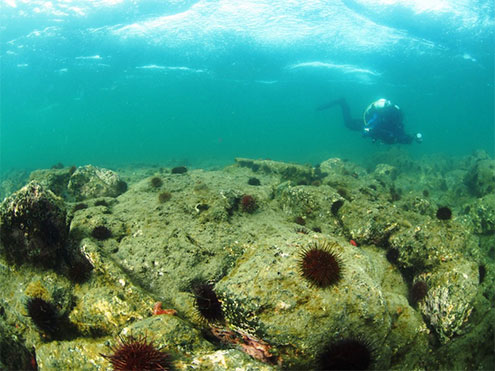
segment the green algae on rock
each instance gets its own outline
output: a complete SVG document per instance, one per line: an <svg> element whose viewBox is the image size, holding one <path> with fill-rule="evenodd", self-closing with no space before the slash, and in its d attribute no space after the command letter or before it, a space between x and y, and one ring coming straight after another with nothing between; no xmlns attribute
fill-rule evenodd
<svg viewBox="0 0 495 371"><path fill-rule="evenodd" d="M0 251L7 259L19 264L26 262L40 264L46 266L55 266L61 250L65 249L68 241L68 228L66 224L66 214L64 202L52 192L36 182L31 182L4 200L0 207L0 238L1 242Z"/></svg>
<svg viewBox="0 0 495 371"><path fill-rule="evenodd" d="M104 368L110 365L100 354L107 354L117 336L146 336L172 356L173 367L224 370L242 367L249 369L274 370L284 368L314 369L329 345L346 338L361 339L374 344L371 368L378 369L490 369L491 356L495 271L493 247L491 195L474 196L463 181L470 168L481 158L473 157L452 170L450 162L415 161L389 156L367 170L355 164L332 158L314 167L271 161L242 159L221 170L194 169L181 176L159 171L162 187L174 195L162 204L150 187L149 178L157 173L156 168L132 168L128 191L97 204L95 200L85 201L87 207L69 215L72 246L92 265L91 276L80 282L71 282L58 270L38 271L30 265L15 266L0 260L0 283L6 295L0 303L5 315L0 317L0 324L25 342L25 349L35 349L37 364L43 368ZM300 252L313 242L331 240L342 257L343 273L339 282L325 289L314 287L300 275ZM25 315L24 297L38 295L56 303L78 330L74 337L53 341L43 338ZM199 278L212 282L226 322L213 325L198 319L190 284ZM428 284L426 296L416 304L409 302L409 287L420 280ZM242 195L253 195L260 207L252 214L242 212L239 203ZM91 237L92 230L102 224L111 230L113 237L100 241ZM441 204L453 209L452 220L438 220L434 214ZM153 316L153 306L158 302L174 310ZM293 222L297 216L305 219L304 231ZM259 186L249 185L246 180L254 176L260 180ZM397 254L388 262L386 252L392 250ZM266 354L254 360L255 350ZM13 294L20 291L26 294L18 298Z"/></svg>
<svg viewBox="0 0 495 371"><path fill-rule="evenodd" d="M78 201L99 197L116 197L126 191L127 185L116 172L110 170L88 165L87 166L79 167L71 176L67 186L68 192Z"/></svg>

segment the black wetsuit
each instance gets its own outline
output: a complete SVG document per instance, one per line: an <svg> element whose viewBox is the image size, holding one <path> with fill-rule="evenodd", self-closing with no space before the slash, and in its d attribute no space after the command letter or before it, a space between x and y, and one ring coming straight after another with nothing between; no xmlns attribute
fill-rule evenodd
<svg viewBox="0 0 495 371"><path fill-rule="evenodd" d="M341 108L345 126L351 130L363 132L363 136L370 137L374 140L379 140L385 143L390 144L398 143L405 144L409 144L413 142L413 137L405 133L402 114L400 110L394 106L389 106L377 109L373 107L366 115L370 115L370 117L365 117L368 123L366 128L362 119L358 119L352 118L349 107L345 99L341 98L318 107L318 110L327 109L339 105Z"/></svg>

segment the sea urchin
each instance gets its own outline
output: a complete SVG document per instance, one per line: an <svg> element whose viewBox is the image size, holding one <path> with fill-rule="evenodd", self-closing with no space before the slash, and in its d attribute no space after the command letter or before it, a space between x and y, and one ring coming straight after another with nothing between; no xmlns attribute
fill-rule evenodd
<svg viewBox="0 0 495 371"><path fill-rule="evenodd" d="M258 207L256 199L253 196L245 194L240 200L241 207L242 211L246 212L247 213L253 213Z"/></svg>
<svg viewBox="0 0 495 371"><path fill-rule="evenodd" d="M342 277L342 264L340 256L337 252L332 249L327 241L320 242L314 242L307 248L303 250L301 254L300 267L302 276L311 282L312 285L322 288L330 287L338 282Z"/></svg>
<svg viewBox="0 0 495 371"><path fill-rule="evenodd" d="M170 370L170 362L169 355L155 347L152 342L148 342L146 338L144 337L135 338L131 336L126 339L120 338L116 345L112 347L112 354L108 355L100 354L112 364L114 370L131 370L135 371L162 370Z"/></svg>
<svg viewBox="0 0 495 371"><path fill-rule="evenodd" d="M100 241L102 241L112 237L112 233L111 230L104 226L98 226L94 227L91 233L92 237Z"/></svg>
<svg viewBox="0 0 495 371"><path fill-rule="evenodd" d="M424 281L419 280L415 282L411 288L411 299L413 303L414 304L415 304L421 301L427 296L428 290L428 286L426 282Z"/></svg>
<svg viewBox="0 0 495 371"><path fill-rule="evenodd" d="M153 188L160 188L163 184L163 182L161 178L157 176L155 176L150 179L150 184L152 187Z"/></svg>
<svg viewBox="0 0 495 371"><path fill-rule="evenodd" d="M196 308L201 316L201 318L211 323L219 322L223 322L224 318L222 309L221 304L214 290L214 286L211 282L197 281L191 284L194 296Z"/></svg>
<svg viewBox="0 0 495 371"><path fill-rule="evenodd" d="M55 336L59 330L60 318L59 314L55 306L51 303L39 297L32 297L27 300L26 307L29 316L38 329L51 337Z"/></svg>
<svg viewBox="0 0 495 371"><path fill-rule="evenodd" d="M450 208L448 207L441 207L437 210L436 215L436 217L440 220L448 220L452 218L452 212Z"/></svg>
<svg viewBox="0 0 495 371"><path fill-rule="evenodd" d="M370 368L373 358L371 347L368 342L358 339L346 338L329 345L319 357L319 368L323 370L366 370Z"/></svg>

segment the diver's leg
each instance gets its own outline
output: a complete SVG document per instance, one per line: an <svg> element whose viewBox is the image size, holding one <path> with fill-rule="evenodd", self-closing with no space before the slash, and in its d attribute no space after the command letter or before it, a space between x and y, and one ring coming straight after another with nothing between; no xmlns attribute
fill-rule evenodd
<svg viewBox="0 0 495 371"><path fill-rule="evenodd" d="M345 98L339 98L341 99L334 100L327 103L318 107L317 110L321 110L330 108L339 105L341 108L345 126L351 130L361 131L363 127L362 120L360 119L353 119L350 112L350 108Z"/></svg>
<svg viewBox="0 0 495 371"><path fill-rule="evenodd" d="M362 131L363 129L363 123L362 119L351 119L347 121L345 121L345 126L351 130L358 131Z"/></svg>
<svg viewBox="0 0 495 371"><path fill-rule="evenodd" d="M345 126L350 130L359 131L363 130L363 124L361 119L356 119L351 117L350 109L345 99L342 99L340 103Z"/></svg>
<svg viewBox="0 0 495 371"><path fill-rule="evenodd" d="M402 135L398 137L397 142L403 144L411 144L413 141L413 137L411 135L404 133Z"/></svg>
<svg viewBox="0 0 495 371"><path fill-rule="evenodd" d="M321 105L318 107L317 108L318 111L326 109L331 108L337 105L342 105L342 103L346 104L345 99L343 98L339 98L341 99L334 100L322 105Z"/></svg>
<svg viewBox="0 0 495 371"><path fill-rule="evenodd" d="M362 120L358 119L352 118L349 106L347 102L344 98L340 98L342 99L337 100L338 104L340 105L345 125L348 129L356 131L361 131L363 128Z"/></svg>

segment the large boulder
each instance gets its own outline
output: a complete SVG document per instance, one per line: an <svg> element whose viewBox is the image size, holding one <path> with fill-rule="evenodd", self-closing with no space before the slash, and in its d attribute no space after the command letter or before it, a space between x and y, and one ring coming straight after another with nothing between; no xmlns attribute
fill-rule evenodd
<svg viewBox="0 0 495 371"><path fill-rule="evenodd" d="M68 184L68 191L77 201L100 197L116 197L118 196L127 190L127 185L119 176L115 171L97 167L91 165L87 165L78 168L72 175Z"/></svg>
<svg viewBox="0 0 495 371"><path fill-rule="evenodd" d="M74 166L69 168L59 168L43 169L35 170L30 174L29 181L35 181L45 187L49 189L57 195L59 196L66 197L67 190L67 186L70 178L76 169L76 167Z"/></svg>
<svg viewBox="0 0 495 371"><path fill-rule="evenodd" d="M57 254L60 250L65 248L68 238L68 228L66 224L66 213L63 200L37 182L31 182L4 200L0 207L0 252L6 257L8 261L20 264L25 262L36 263L46 266L53 266L56 262Z"/></svg>
<svg viewBox="0 0 495 371"><path fill-rule="evenodd" d="M495 160L491 159L484 159L477 162L471 168L464 179L466 184L469 188L472 193L478 197L482 197L495 191Z"/></svg>

